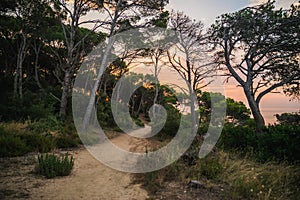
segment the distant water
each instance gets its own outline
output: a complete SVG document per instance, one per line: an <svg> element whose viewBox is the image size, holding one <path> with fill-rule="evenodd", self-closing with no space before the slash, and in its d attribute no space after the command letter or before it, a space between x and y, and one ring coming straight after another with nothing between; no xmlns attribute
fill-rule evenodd
<svg viewBox="0 0 300 200"><path fill-rule="evenodd" d="M293 107L271 107L269 108L262 108L261 110L267 124L274 124L276 121L276 117L273 115L278 114L287 113L291 113L299 111L299 106L297 111L297 108Z"/></svg>
<svg viewBox="0 0 300 200"><path fill-rule="evenodd" d="M266 124L274 124L276 121L276 117L273 115L277 114L288 113L299 112L300 110L300 102L296 100L292 101L290 97L288 97L283 94L278 89L277 93L270 93L264 96L260 104L260 108L263 115L265 119ZM226 96L234 99L237 101L242 101L248 108L248 103L246 99L245 95L241 87L237 87L235 82L233 81L228 84L225 84L225 90Z"/></svg>

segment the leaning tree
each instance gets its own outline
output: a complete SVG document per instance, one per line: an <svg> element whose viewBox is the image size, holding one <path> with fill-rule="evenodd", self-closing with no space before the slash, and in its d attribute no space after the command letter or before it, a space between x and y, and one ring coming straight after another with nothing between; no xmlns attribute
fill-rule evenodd
<svg viewBox="0 0 300 200"><path fill-rule="evenodd" d="M229 77L233 77L243 89L256 123L257 130L259 131L261 127L265 125L265 121L263 117L259 106L263 97L277 89L283 88L283 91L295 93L299 92L300 70L299 63L300 41L300 23L299 6L291 6L291 8L286 10L281 9L277 10L274 5L276 1L268 1L267 3L252 7L248 7L233 13L223 15L217 19L210 29L212 42L216 43L218 51L216 52L217 62Z"/></svg>

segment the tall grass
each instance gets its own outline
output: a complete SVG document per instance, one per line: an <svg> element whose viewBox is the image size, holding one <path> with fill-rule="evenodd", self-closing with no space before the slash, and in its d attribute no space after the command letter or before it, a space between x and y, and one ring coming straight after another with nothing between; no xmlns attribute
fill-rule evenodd
<svg viewBox="0 0 300 200"><path fill-rule="evenodd" d="M263 163L259 163L245 158L241 158L222 152L220 152L221 157L225 157L224 170L222 174L220 174L220 180L221 180L230 186L229 194L232 199L248 198L255 199L265 200L270 199L280 199L284 200L289 199L300 199L300 191L299 187L300 181L300 167L296 165L289 165L285 163L280 163L280 164L272 162Z"/></svg>
<svg viewBox="0 0 300 200"><path fill-rule="evenodd" d="M290 165L286 163L279 163L271 162L261 163L250 159L246 157L241 157L236 154L218 151L212 153L206 158L197 160L194 165L189 165L182 159L179 160L167 167L158 171L149 173L146 175L140 175L138 180L142 181L149 192L154 192L163 187L166 181L177 181L183 183L187 183L191 180L196 180L202 182L206 185L206 188L213 188L222 185L224 199L250 199L267 200L271 199L288 200L300 199L300 165Z"/></svg>

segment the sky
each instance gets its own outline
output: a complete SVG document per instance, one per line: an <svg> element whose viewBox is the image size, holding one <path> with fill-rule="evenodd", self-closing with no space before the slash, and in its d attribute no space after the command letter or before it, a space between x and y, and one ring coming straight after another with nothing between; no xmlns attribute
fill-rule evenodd
<svg viewBox="0 0 300 200"><path fill-rule="evenodd" d="M170 0L170 4L167 7L167 9L172 9L178 11L182 11L192 18L198 20L200 20L207 26L214 22L215 18L220 15L228 12L232 12L244 7L247 6L248 2L247 0Z"/></svg>
<svg viewBox="0 0 300 200"><path fill-rule="evenodd" d="M170 2L166 9L172 9L178 11L182 11L194 19L201 20L207 27L214 22L216 17L222 14L236 11L245 7L260 4L268 1L266 0L169 0ZM291 4L297 3L297 0L277 0L276 5L280 7L288 8Z"/></svg>
<svg viewBox="0 0 300 200"><path fill-rule="evenodd" d="M221 15L221 14L233 12L249 6L261 4L268 0L169 0L169 5L165 8L168 10L182 11L193 19L202 21L207 29L214 21L215 21L216 17ZM281 93L267 94L262 100L261 105L261 109L267 123L274 123L276 119L275 120L274 114L278 114L286 112L296 112L300 111L300 101L292 101ZM241 88L237 87L237 83L232 79L229 83L225 85L225 92L226 96L234 99L239 101L243 101L248 106L247 101L243 92ZM299 2L297 0L276 0L276 6L278 7L289 8L291 4ZM176 81L176 77L166 73L166 76L169 81ZM84 17L87 19L95 17L93 13Z"/></svg>
<svg viewBox="0 0 300 200"><path fill-rule="evenodd" d="M167 7L168 10L182 11L193 19L200 20L208 27L215 21L216 17L222 14L236 11L248 6L252 6L266 2L268 0L170 0L170 3ZM261 105L261 109L267 123L273 123L277 120L273 115L277 113L291 112L295 112L300 111L300 105L299 101L292 101L281 93L273 93L265 96L262 100ZM235 100L242 101L247 105L247 101L243 92L241 88L237 86L236 82L232 79L225 87L225 93L227 97L235 98ZM278 7L289 8L291 4L299 2L296 0L277 0L276 5Z"/></svg>

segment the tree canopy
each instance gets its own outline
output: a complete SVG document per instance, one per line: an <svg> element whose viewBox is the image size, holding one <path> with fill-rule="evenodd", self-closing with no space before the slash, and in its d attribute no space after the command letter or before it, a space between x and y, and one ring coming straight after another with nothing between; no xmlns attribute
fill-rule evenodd
<svg viewBox="0 0 300 200"><path fill-rule="evenodd" d="M222 15L216 21L210 29L212 42L217 46L217 52L216 54L217 62L227 75L234 78L243 89L255 120L258 127L266 125L259 106L262 98L267 94L282 86L287 94L299 94L299 89L300 71L299 64L300 42L300 6L291 6L291 8L286 10L275 8L275 1L269 1L266 3L258 6L248 7L236 12Z"/></svg>

